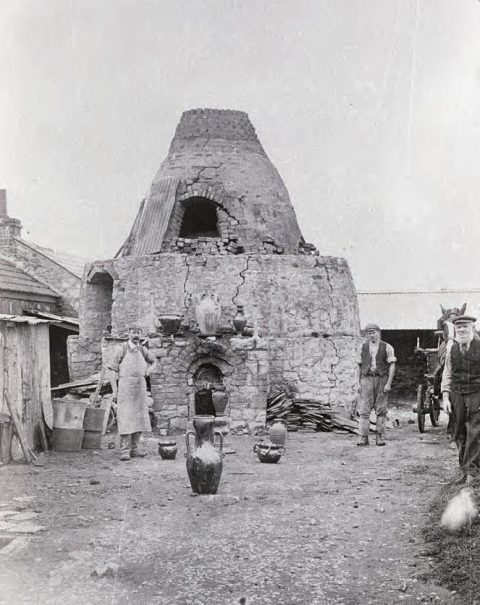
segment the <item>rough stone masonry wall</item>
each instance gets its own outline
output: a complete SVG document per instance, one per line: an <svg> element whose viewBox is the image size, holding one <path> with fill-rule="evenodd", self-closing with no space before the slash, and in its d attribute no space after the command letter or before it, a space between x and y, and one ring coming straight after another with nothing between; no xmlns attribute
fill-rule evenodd
<svg viewBox="0 0 480 605"><path fill-rule="evenodd" d="M154 182L165 176L178 176L181 182L166 234L164 251L172 248L179 233L183 209L182 202L192 197L201 196L216 202L221 208L220 218L223 224L223 236L235 241L247 253L256 251L265 240L288 253L297 253L302 237L287 190L279 174L265 153L246 114L241 111L205 110L188 111L183 114L178 126L167 157L156 174ZM232 219L232 223L227 222L225 215Z"/></svg>
<svg viewBox="0 0 480 605"><path fill-rule="evenodd" d="M3 255L15 262L16 265L43 283L45 283L61 296L57 310L59 314L72 317L78 317L79 300L81 279L21 240L16 240L16 245L10 254L2 251Z"/></svg>
<svg viewBox="0 0 480 605"><path fill-rule="evenodd" d="M126 257L97 264L100 270L114 275L112 317L113 333L125 332L130 321L139 321L146 332L155 331L158 315L165 312L177 312L185 314L185 322L196 326L195 308L199 295L212 290L219 296L222 308L222 323L230 326L238 304L243 305L251 323L255 318L261 335L271 337L302 337L317 334L321 336L342 335L359 336L359 320L355 291L348 264L342 259L316 256L284 255L190 256L164 253L159 255L134 258ZM84 284L86 294L82 297L81 322L81 336L88 334L91 318L99 310L94 307L86 309L87 291L94 284Z"/></svg>
<svg viewBox="0 0 480 605"><path fill-rule="evenodd" d="M195 414L194 377L195 371L203 364L217 365L223 373L223 382L229 397L225 413L230 430L234 432L255 432L263 429L266 419L266 400L271 388L285 387L297 397L312 398L339 408L350 409L355 392L355 365L352 361L351 349L356 347L358 340L353 337L285 339L247 337L226 335L212 342L190 334L185 337L179 335L174 338L158 335L151 338L149 345L157 360L156 366L150 377L152 394L158 429L164 433L173 433L186 429L188 421Z"/></svg>
<svg viewBox="0 0 480 605"><path fill-rule="evenodd" d="M254 431L264 427L266 418L265 408L269 385L268 374L268 349L265 342L262 344L252 338L224 336L218 341L214 343L191 336L186 338L152 338L151 347L158 360L156 369L151 375L151 391L160 430L170 433L186 429L188 420L192 418L195 412L194 373L201 365L206 363L217 365L223 373L223 383L229 396L226 413L230 430L235 431L243 430Z"/></svg>
<svg viewBox="0 0 480 605"><path fill-rule="evenodd" d="M242 304L251 324L256 323L260 339L231 338L224 354L210 357L230 365L232 369L226 381L230 396L228 413L234 428L254 429L264 422L266 397L270 388L286 384L299 397L310 397L339 406L350 406L355 390L356 350L359 340L359 322L355 291L348 266L343 259L295 255L192 256L165 254L138 258L125 258L96 264L97 269L114 276L112 316L113 335L125 334L130 321L139 321L146 333L157 333L157 316L166 311L183 313L185 323L194 329L196 296L205 291L213 291L219 295L222 307L222 326L229 331L238 304ZM155 336L151 342L159 360L159 371L152 376L152 392L162 426L171 430L183 428L190 412L193 388L189 366L205 357L193 340ZM84 303L93 300L86 291L96 285L84 283L85 292L81 312L81 335L70 342L72 378L83 377L100 368L100 334L94 343L90 327L97 321L98 305Z"/></svg>

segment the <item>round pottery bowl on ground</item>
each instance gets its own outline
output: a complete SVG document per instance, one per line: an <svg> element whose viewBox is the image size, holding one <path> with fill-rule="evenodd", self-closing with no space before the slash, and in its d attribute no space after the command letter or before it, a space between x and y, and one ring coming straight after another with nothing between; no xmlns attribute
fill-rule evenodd
<svg viewBox="0 0 480 605"><path fill-rule="evenodd" d="M158 442L158 452L162 459L166 459L171 460L175 459L177 452L177 445L176 440L172 439L165 439Z"/></svg>
<svg viewBox="0 0 480 605"><path fill-rule="evenodd" d="M259 460L264 463L275 463L279 461L281 457L285 452L285 448L283 446L271 443L256 443L253 448L256 453Z"/></svg>

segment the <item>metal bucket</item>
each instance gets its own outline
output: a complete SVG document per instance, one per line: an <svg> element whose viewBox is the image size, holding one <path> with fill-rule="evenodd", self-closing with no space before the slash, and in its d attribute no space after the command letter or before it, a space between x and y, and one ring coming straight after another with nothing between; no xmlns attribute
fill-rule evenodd
<svg viewBox="0 0 480 605"><path fill-rule="evenodd" d="M89 431L102 432L103 428L104 418L106 410L104 408L100 408L86 407L83 423L83 427L85 431Z"/></svg>
<svg viewBox="0 0 480 605"><path fill-rule="evenodd" d="M85 400L67 399L53 399L52 403L53 407L53 427L60 429L74 429L78 430L83 429L83 424L85 412L87 407L87 403Z"/></svg>
<svg viewBox="0 0 480 605"><path fill-rule="evenodd" d="M52 431L52 441L53 449L59 451L74 451L76 452L81 450L84 433L84 429L72 429L56 428L54 427Z"/></svg>

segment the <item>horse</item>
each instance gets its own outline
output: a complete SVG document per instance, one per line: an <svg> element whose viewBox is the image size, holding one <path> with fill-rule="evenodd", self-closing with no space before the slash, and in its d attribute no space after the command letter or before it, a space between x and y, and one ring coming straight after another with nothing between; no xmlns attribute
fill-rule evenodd
<svg viewBox="0 0 480 605"><path fill-rule="evenodd" d="M448 340L452 340L454 336L453 324L451 322L452 319L461 315L464 315L466 309L467 303L464 303L461 307L445 308L442 304L440 305L442 313L441 317L437 321L437 330L442 331L444 336L444 340L445 344Z"/></svg>

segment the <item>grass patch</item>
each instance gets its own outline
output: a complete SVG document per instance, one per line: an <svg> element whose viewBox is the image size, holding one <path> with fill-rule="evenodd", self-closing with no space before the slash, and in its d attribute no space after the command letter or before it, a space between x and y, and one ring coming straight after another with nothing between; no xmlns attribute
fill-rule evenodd
<svg viewBox="0 0 480 605"><path fill-rule="evenodd" d="M427 550L431 550L434 561L432 573L437 583L457 592L470 604L479 603L480 593L480 563L479 559L480 551L480 520L478 516L471 524L456 532L450 532L440 527L439 523L443 512L449 500L460 492L461 486L453 485L446 485L432 503L429 513L430 524L423 530L424 539L427 543ZM480 507L480 488L474 488L473 493L476 504Z"/></svg>

